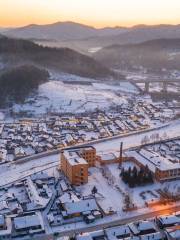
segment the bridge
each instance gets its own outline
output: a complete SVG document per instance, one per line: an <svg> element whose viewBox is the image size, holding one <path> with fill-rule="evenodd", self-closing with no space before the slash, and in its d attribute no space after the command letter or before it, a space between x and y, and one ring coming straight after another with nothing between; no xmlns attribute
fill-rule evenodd
<svg viewBox="0 0 180 240"><path fill-rule="evenodd" d="M146 79L132 80L131 82L132 84L143 83L145 84L145 88L144 92L146 93L150 92L149 91L150 84L155 83L162 83L163 87L163 92L166 93L167 93L168 84L169 85L173 83L179 83L180 85L180 79L155 79L151 78L153 79Z"/></svg>

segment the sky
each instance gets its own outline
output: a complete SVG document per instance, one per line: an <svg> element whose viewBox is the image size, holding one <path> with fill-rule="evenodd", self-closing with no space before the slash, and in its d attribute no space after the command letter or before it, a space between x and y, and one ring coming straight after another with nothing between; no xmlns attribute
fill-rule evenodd
<svg viewBox="0 0 180 240"><path fill-rule="evenodd" d="M61 21L70 21L77 22L93 26L98 28L108 26L130 26L140 24L146 24L150 25L159 24L180 24L180 0L0 0L0 27L11 27L24 26L30 24L46 24Z"/></svg>

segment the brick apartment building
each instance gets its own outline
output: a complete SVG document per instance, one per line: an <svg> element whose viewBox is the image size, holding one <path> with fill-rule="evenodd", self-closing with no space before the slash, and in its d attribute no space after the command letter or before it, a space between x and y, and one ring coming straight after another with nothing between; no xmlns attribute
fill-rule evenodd
<svg viewBox="0 0 180 240"><path fill-rule="evenodd" d="M91 167L95 166L96 158L96 150L95 148L90 146L91 147L76 148L72 148L61 152L60 167L62 171L69 180L71 184L76 185L76 186L84 184L88 182L88 168Z"/></svg>

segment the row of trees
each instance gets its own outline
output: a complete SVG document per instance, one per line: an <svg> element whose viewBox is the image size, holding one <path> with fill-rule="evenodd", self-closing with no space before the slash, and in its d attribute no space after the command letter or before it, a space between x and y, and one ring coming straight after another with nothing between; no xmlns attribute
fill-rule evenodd
<svg viewBox="0 0 180 240"><path fill-rule="evenodd" d="M153 142L163 139L161 140L166 139L167 139L167 133L165 132L164 131L163 135L160 136L159 133L155 133L149 136L147 135L143 137L145 138L142 138L141 143L141 145L144 145L149 143L153 141Z"/></svg>
<svg viewBox="0 0 180 240"><path fill-rule="evenodd" d="M125 170L123 167L120 175L122 179L122 180L132 188L138 186L147 184L152 183L153 183L153 176L147 165L145 168L142 168L138 169L134 166L132 169L130 166L128 170Z"/></svg>

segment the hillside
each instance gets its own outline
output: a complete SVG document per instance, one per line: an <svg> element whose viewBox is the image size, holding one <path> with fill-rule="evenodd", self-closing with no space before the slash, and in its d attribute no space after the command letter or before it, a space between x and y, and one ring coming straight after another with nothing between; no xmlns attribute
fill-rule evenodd
<svg viewBox="0 0 180 240"><path fill-rule="evenodd" d="M77 75L85 77L98 78L107 78L115 74L107 68L102 65L95 60L89 57L67 48L62 48L58 49L45 47L40 46L30 41L24 40L15 39L7 38L0 38L0 56L2 60L7 65L14 65L16 66L23 63L32 64L36 64L39 66L49 69L57 70L63 72Z"/></svg>
<svg viewBox="0 0 180 240"><path fill-rule="evenodd" d="M100 61L108 67L111 67L121 69L133 70L138 69L145 68L150 71L156 72L160 72L162 69L166 69L170 70L175 69L179 69L180 55L180 39L159 39L145 42L137 44L115 45L110 46L104 48L95 54L94 57L96 60Z"/></svg>
<svg viewBox="0 0 180 240"><path fill-rule="evenodd" d="M40 84L47 81L49 77L49 74L47 70L36 68L38 67L28 65L25 65L5 71L4 73L0 75L0 105L1 107L7 104L16 103L22 103L25 99L30 94L35 90L37 89Z"/></svg>
<svg viewBox="0 0 180 240"><path fill-rule="evenodd" d="M0 38L4 38L5 37L1 34L0 33Z"/></svg>

